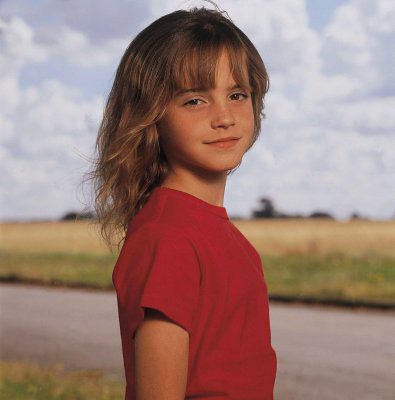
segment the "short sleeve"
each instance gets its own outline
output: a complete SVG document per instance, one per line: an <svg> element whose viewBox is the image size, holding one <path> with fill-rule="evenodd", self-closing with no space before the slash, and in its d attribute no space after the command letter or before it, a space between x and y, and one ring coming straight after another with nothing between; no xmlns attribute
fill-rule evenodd
<svg viewBox="0 0 395 400"><path fill-rule="evenodd" d="M136 266L141 273L142 279L137 298L137 320L132 328L134 337L135 331L144 318L146 306L160 311L173 321L191 333L194 319L198 305L200 282L200 267L196 250L191 240L181 231L172 228L156 229L146 229L139 237L141 245L138 250L139 258L135 258Z"/></svg>

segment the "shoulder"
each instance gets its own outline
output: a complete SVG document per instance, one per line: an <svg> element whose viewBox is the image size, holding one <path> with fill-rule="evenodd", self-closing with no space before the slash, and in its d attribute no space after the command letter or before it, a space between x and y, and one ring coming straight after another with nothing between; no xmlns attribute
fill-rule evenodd
<svg viewBox="0 0 395 400"><path fill-rule="evenodd" d="M195 246L197 239L197 232L193 225L187 223L187 221L174 221L170 222L168 219L162 218L164 219L158 219L154 221L148 221L145 223L140 225L135 229L129 229L126 236L125 243L131 245L137 243L148 245L148 244L169 243L175 242L176 243L190 243L191 246Z"/></svg>
<svg viewBox="0 0 395 400"><path fill-rule="evenodd" d="M198 251L193 240L189 237L185 231L179 228L165 224L151 223L147 223L130 233L126 239L121 251L114 270L114 278L122 272L119 271L129 271L129 275L133 274L134 279L138 275L144 276L148 273L158 278L158 285L165 282L171 277L179 276L185 283L187 278L193 276L193 280L200 281L202 272L202 266Z"/></svg>
<svg viewBox="0 0 395 400"><path fill-rule="evenodd" d="M194 221L190 214L187 206L182 202L176 201L179 200L168 196L169 195L165 192L160 195L152 193L147 202L135 217L129 223L127 235L131 232L137 231L144 232L148 230L152 232L155 231L172 230L174 234L175 230L189 231L190 227L194 225Z"/></svg>
<svg viewBox="0 0 395 400"><path fill-rule="evenodd" d="M152 241L163 240L168 240L174 238L182 239L187 240L190 236L190 229L186 226L182 224L176 223L171 223L167 221L162 219L162 220L151 221L141 225L136 229L128 232L127 237L130 240L148 240Z"/></svg>
<svg viewBox="0 0 395 400"><path fill-rule="evenodd" d="M199 254L197 242L191 230L183 226L171 224L162 221L160 222L156 221L143 224L137 229L130 232L127 236L123 247L122 252L140 259L146 255L148 257L166 257L167 259L186 258L193 259L199 263Z"/></svg>

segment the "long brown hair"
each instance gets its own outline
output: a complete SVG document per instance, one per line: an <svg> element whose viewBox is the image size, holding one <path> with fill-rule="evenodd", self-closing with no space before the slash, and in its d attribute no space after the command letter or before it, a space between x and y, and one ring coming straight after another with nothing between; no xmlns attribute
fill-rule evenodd
<svg viewBox="0 0 395 400"><path fill-rule="evenodd" d="M161 184L168 172L166 156L161 148L155 124L165 115L167 105L178 90L190 83L195 87L210 89L215 86L215 73L218 57L222 49L227 49L234 80L241 86L251 91L254 116L254 135L249 150L258 138L264 113L264 98L269 88L269 78L264 64L257 50L249 39L233 22L227 14L210 1L217 9L195 8L188 10L178 10L161 17L142 30L132 41L123 55L117 70L112 88L108 96L96 143L96 157L93 162L93 169L87 173L88 179L93 181L93 202L102 236L110 249L116 232L124 234L117 246L123 241L129 223L147 201L154 187ZM228 176L238 168L240 164L227 172Z"/></svg>

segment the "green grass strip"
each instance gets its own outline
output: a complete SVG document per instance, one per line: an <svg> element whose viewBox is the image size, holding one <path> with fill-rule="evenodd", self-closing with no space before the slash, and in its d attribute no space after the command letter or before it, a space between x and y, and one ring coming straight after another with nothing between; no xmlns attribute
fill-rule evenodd
<svg viewBox="0 0 395 400"><path fill-rule="evenodd" d="M270 294L300 297L315 297L321 299L330 299L368 302L373 303L388 303L395 304L395 258L372 253L359 256L348 255L341 253L332 253L327 255L305 254L294 254L278 257L270 257L262 256L266 280Z"/></svg>
<svg viewBox="0 0 395 400"><path fill-rule="evenodd" d="M64 253L60 252L52 253L19 253L0 251L0 278L3 280L27 280L40 281L46 284L55 283L62 284L75 284L102 289L106 289L113 288L111 279L113 267L116 261L116 255L101 255L85 253Z"/></svg>
<svg viewBox="0 0 395 400"><path fill-rule="evenodd" d="M35 363L10 362L0 361L0 368L1 374L0 381L0 400L7 400L83 400L87 399L104 400L123 400L124 396L125 386L121 379L111 378L105 375L99 370L74 371L68 372L64 371L62 364L45 367L40 367Z"/></svg>
<svg viewBox="0 0 395 400"><path fill-rule="evenodd" d="M265 277L270 294L297 297L315 297L321 299L331 299L380 303L395 303L395 258L373 253L355 256L335 252L327 255L309 254L292 254L280 256L268 256L262 255ZM83 286L101 289L113 289L111 278L117 255L100 255L85 253L40 253L36 254L8 252L1 251L0 256L0 280L28 280L50 284L62 284L72 286Z"/></svg>

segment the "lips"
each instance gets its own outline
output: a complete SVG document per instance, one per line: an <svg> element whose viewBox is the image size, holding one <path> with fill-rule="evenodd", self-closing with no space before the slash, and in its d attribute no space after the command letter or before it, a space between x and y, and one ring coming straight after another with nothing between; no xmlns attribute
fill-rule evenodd
<svg viewBox="0 0 395 400"><path fill-rule="evenodd" d="M228 137L219 139L215 141L209 142L209 144L222 142L226 142L234 140L238 140L239 138L240 137L235 137L231 136L233 137Z"/></svg>
<svg viewBox="0 0 395 400"><path fill-rule="evenodd" d="M236 146L240 138L235 138L227 139L229 138L225 138L212 142L208 143L209 146L220 150L222 151L226 149L230 149Z"/></svg>

